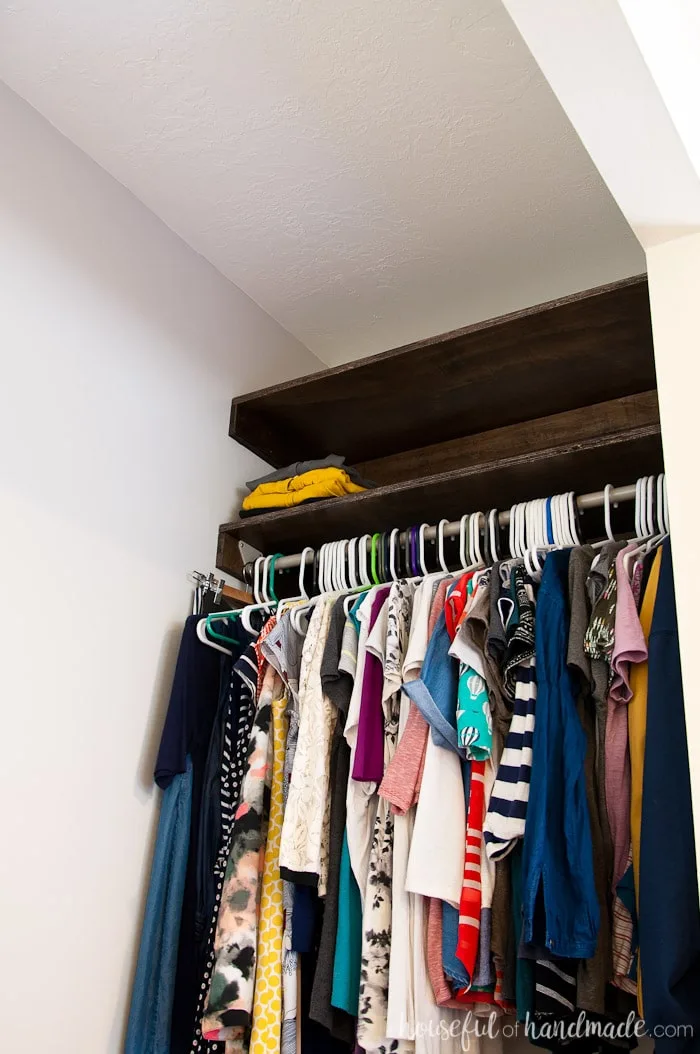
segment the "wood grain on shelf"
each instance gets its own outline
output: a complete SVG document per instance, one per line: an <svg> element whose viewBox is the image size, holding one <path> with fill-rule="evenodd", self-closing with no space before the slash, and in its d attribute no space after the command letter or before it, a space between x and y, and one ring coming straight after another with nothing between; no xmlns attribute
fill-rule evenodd
<svg viewBox="0 0 700 1054"><path fill-rule="evenodd" d="M659 424L658 400L656 390L637 394L480 433L362 463L357 466L365 477L381 485L405 481L546 448L568 442L573 443L605 434L611 436L642 426Z"/></svg>
<svg viewBox="0 0 700 1054"><path fill-rule="evenodd" d="M376 356L232 400L230 435L275 466L331 453L344 454L349 464L367 462L515 424L643 392L656 387L647 281L643 276L591 290L425 340Z"/></svg>
<svg viewBox="0 0 700 1054"><path fill-rule="evenodd" d="M232 601L234 601L245 605L253 603L254 599L252 593L225 584L222 589L223 596Z"/></svg>

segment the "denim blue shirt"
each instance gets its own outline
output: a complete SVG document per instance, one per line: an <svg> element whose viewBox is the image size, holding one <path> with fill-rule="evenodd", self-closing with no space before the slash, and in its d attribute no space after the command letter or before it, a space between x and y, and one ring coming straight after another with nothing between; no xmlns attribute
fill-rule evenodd
<svg viewBox="0 0 700 1054"><path fill-rule="evenodd" d="M567 597L569 550L561 550L547 555L538 598L536 630L536 671L538 687L531 782L523 849L523 940L527 943L543 944L555 956L588 959L595 954L599 922L599 908L594 879L592 847L584 770L586 739L576 708L575 686L566 662L569 625ZM535 905L541 887L544 908L545 934L535 932Z"/></svg>
<svg viewBox="0 0 700 1054"><path fill-rule="evenodd" d="M456 716L459 668L457 660L449 655L450 639L443 610L439 616L429 642L421 672L421 678L402 684L403 690L416 705L430 727L434 743L463 755L458 747Z"/></svg>

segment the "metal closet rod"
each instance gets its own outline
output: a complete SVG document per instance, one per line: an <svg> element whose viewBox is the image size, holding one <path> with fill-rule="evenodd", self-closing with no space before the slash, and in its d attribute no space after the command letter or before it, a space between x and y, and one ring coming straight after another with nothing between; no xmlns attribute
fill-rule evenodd
<svg viewBox="0 0 700 1054"><path fill-rule="evenodd" d="M577 508L581 511L604 506L604 490L576 496ZM610 494L610 503L615 504L636 499L636 484L611 489ZM275 564L275 572L300 566L302 555L298 553L278 558ZM444 533L445 537L453 537L458 535L460 530L460 521L452 521L445 526ZM500 526L507 526L510 521L510 510L498 512L498 521ZM424 533L425 540L432 541L437 537L437 526L428 526ZM306 564L313 563L313 553L307 552L304 558ZM399 544L404 544L406 531L402 531L399 536ZM369 552L372 545L368 542L367 547Z"/></svg>

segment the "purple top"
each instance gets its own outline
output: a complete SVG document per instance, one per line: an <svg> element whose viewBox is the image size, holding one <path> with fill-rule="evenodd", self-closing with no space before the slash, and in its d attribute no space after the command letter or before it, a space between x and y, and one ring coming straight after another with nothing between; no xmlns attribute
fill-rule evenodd
<svg viewBox="0 0 700 1054"><path fill-rule="evenodd" d="M382 701L384 674L381 661L375 655L368 651L365 659L356 748L352 777L355 781L381 782L384 774L384 717ZM389 594L390 587L386 586L378 590L372 602L369 623L369 632L373 629L379 614Z"/></svg>

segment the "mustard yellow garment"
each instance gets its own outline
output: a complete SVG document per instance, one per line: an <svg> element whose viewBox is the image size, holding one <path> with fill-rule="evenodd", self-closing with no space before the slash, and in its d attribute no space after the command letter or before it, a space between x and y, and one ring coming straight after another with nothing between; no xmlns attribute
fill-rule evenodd
<svg viewBox="0 0 700 1054"><path fill-rule="evenodd" d="M628 723L631 778L630 818L632 857L637 913L639 914L640 849L644 760L646 732L648 685L648 661L638 664L631 664L630 685L632 697L628 705ZM658 586L662 551L660 547L656 553L649 576L640 611L640 624L648 645ZM638 1013L643 1018L641 959L638 964L637 983Z"/></svg>
<svg viewBox="0 0 700 1054"><path fill-rule="evenodd" d="M242 507L245 511L257 509L291 507L311 499L337 497L362 492L366 489L352 481L345 470L333 467L310 471L286 480L270 482L261 484L243 500Z"/></svg>
<svg viewBox="0 0 700 1054"><path fill-rule="evenodd" d="M284 806L283 801L283 784L285 749L287 736L286 697L281 695L272 699L272 724L273 754L269 824L263 873L258 932L258 949L250 1049L250 1054L279 1054L281 1039L282 1014L283 896L279 865L279 855Z"/></svg>

